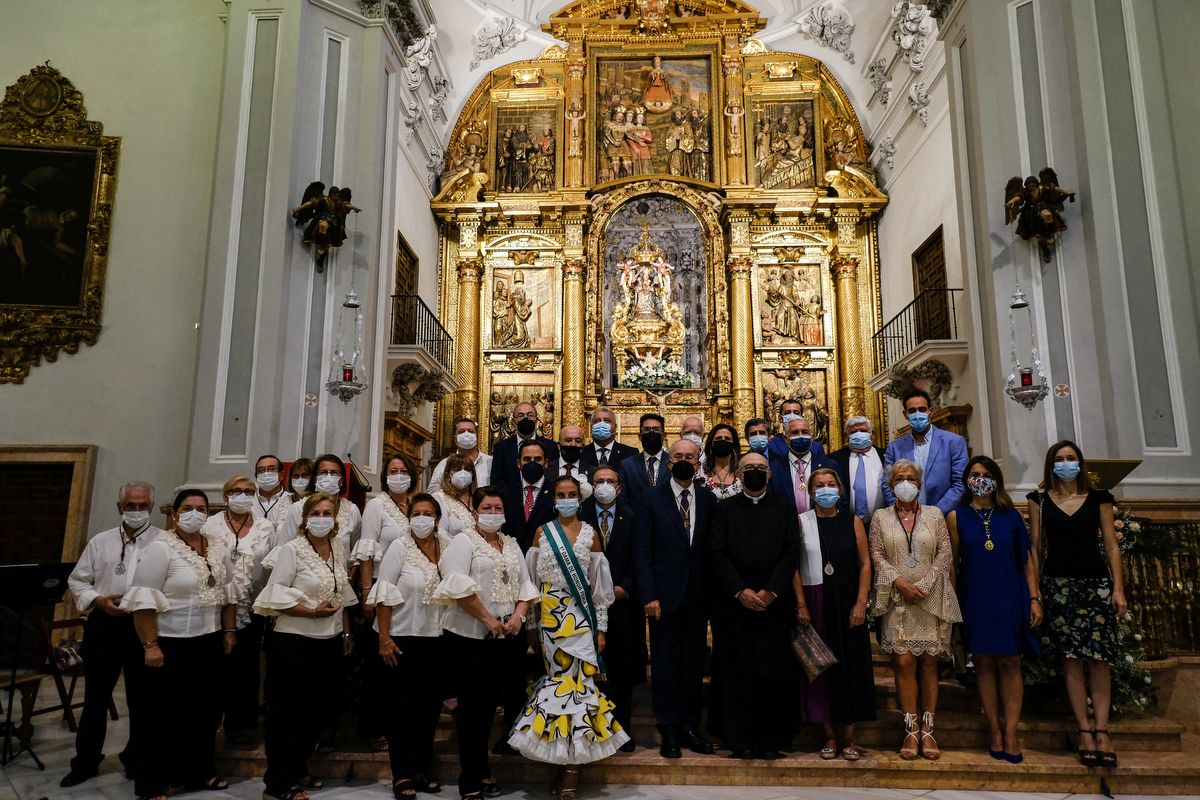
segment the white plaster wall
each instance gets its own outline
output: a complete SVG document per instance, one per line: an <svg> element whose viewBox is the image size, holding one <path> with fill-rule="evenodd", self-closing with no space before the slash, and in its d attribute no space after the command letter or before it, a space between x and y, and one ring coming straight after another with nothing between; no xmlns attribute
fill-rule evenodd
<svg viewBox="0 0 1200 800"><path fill-rule="evenodd" d="M6 85L47 59L81 90L89 116L104 123L106 134L122 137L102 330L97 344L33 369L24 385L0 385L0 441L7 443L92 443L99 448L90 530L106 527L115 519L115 495L120 484L137 478L155 483L161 502L182 479L196 355L196 335L208 228L224 30L218 15L226 10L222 0L159 0L155 14L147 14L145 4L111 0L25 0L4 4L4 46L0 50L0 77Z"/></svg>

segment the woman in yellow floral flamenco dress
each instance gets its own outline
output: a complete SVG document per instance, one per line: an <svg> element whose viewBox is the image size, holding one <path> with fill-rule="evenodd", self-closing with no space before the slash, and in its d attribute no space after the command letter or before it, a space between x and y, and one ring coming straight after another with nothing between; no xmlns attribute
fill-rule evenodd
<svg viewBox="0 0 1200 800"><path fill-rule="evenodd" d="M513 727L508 743L529 759L562 766L553 790L558 800L574 800L578 783L578 765L604 759L617 751L630 738L613 716L614 705L598 689L595 682L603 670L602 658L608 608L614 600L612 578L598 538L592 528L578 519L580 484L573 478L561 477L554 484L557 520L540 527L526 556L531 575L540 588L539 626L546 673L534 683L528 703Z"/></svg>

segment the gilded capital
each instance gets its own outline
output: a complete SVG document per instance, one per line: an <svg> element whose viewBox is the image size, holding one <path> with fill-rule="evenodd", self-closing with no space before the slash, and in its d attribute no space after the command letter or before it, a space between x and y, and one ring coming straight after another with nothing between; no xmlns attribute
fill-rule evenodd
<svg viewBox="0 0 1200 800"><path fill-rule="evenodd" d="M752 260L746 256L731 255L727 259L727 267L729 271L735 279L748 279L750 275L752 264Z"/></svg>
<svg viewBox="0 0 1200 800"><path fill-rule="evenodd" d="M739 75L743 67L743 60L740 55L732 54L726 54L722 59L723 72L728 77Z"/></svg>
<svg viewBox="0 0 1200 800"><path fill-rule="evenodd" d="M846 279L856 279L859 262L858 257L846 256L840 256L833 259L831 263L831 271L832 275L835 280Z"/></svg>
<svg viewBox="0 0 1200 800"><path fill-rule="evenodd" d="M586 267L586 260L581 259L568 259L563 264L564 277L569 280L582 280Z"/></svg>
<svg viewBox="0 0 1200 800"><path fill-rule="evenodd" d="M586 72L586 61L581 59L579 60L574 60L568 63L567 70L569 77L575 79L582 79Z"/></svg>
<svg viewBox="0 0 1200 800"><path fill-rule="evenodd" d="M458 262L457 271L460 282L478 282L482 275L484 267L483 262L479 259L469 259Z"/></svg>

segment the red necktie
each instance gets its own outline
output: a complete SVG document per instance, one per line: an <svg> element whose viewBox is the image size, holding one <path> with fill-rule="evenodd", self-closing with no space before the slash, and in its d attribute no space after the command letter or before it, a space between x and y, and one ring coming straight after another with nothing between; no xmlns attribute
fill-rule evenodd
<svg viewBox="0 0 1200 800"><path fill-rule="evenodd" d="M526 495L524 501L524 513L526 522L530 518L535 502L536 486L532 485L526 485Z"/></svg>

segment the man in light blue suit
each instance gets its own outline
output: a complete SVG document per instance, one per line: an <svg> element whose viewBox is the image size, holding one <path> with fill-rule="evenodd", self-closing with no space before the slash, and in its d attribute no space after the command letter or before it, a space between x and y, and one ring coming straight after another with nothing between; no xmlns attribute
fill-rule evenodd
<svg viewBox="0 0 1200 800"><path fill-rule="evenodd" d="M921 504L937 506L945 516L959 505L964 491L963 475L968 459L968 451L965 439L957 434L933 427L929 419L931 400L926 392L915 388L904 395L903 404L911 432L889 442L885 456L885 468L902 459L913 461L922 468L923 474L919 498ZM895 498L888 483L885 470L881 478L881 489L888 506L895 504Z"/></svg>

